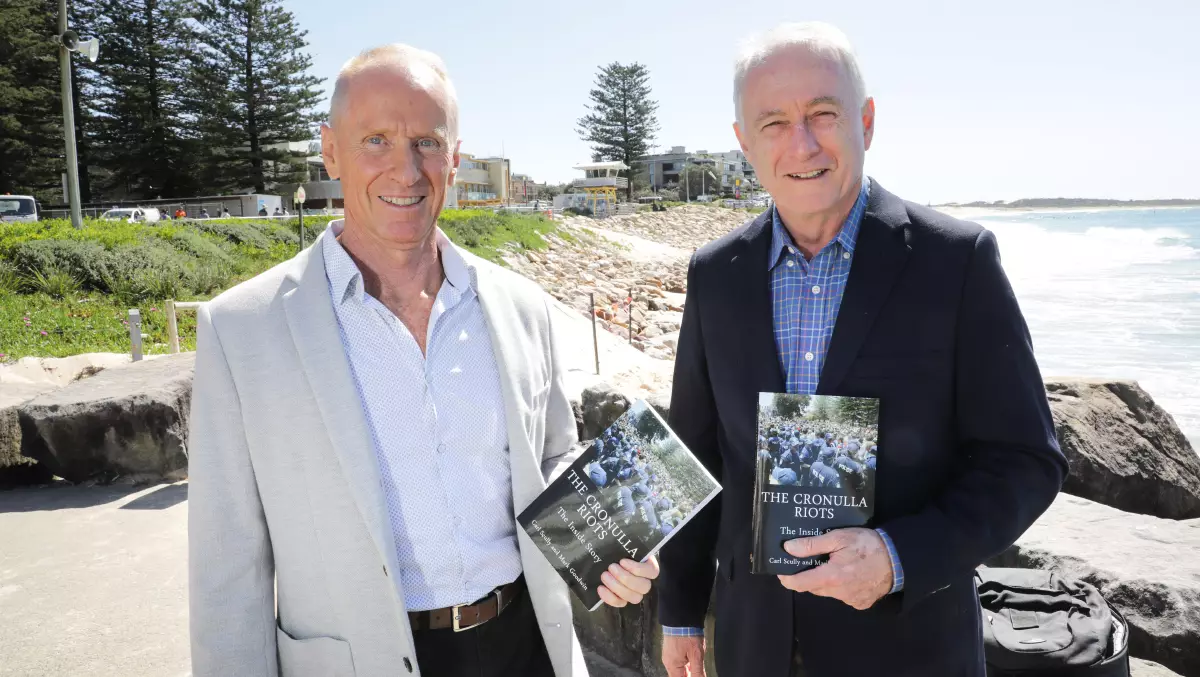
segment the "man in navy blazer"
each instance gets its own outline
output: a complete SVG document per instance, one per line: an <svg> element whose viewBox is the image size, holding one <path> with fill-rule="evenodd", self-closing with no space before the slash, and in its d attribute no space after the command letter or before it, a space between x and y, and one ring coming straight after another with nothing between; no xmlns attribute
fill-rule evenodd
<svg viewBox="0 0 1200 677"><path fill-rule="evenodd" d="M996 239L984 229L897 198L862 173L876 113L845 35L823 23L780 26L749 43L735 69L736 134L775 204L757 219L696 251L688 269L688 295L676 358L670 425L722 483L725 491L661 551L660 613L664 631L663 661L671 677L703 674L705 616L715 578L715 660L721 677L984 676L981 619L972 573L980 563L1010 546L1052 502L1068 470L1056 437L1027 327L1000 263ZM830 553L829 564L788 577L750 574L752 497L758 436L756 408L759 392L812 393L880 398L874 523L786 543L794 557Z"/></svg>

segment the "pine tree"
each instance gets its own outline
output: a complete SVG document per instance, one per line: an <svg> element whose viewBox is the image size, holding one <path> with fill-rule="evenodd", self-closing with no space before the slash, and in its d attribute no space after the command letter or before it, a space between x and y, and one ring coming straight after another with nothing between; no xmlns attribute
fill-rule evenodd
<svg viewBox="0 0 1200 677"><path fill-rule="evenodd" d="M198 18L202 27L197 36L201 53L193 61L190 100L197 114L197 126L202 138L202 178L219 189L266 191L268 184L303 181L306 174L303 158L306 152L291 153L277 146L286 142L312 140L321 117L313 108L322 100L321 79L308 74L312 58L305 53L307 32L299 30L291 13L283 10L281 0L205 0Z"/></svg>
<svg viewBox="0 0 1200 677"><path fill-rule="evenodd" d="M109 173L106 184L111 193L137 198L172 197L194 195L199 185L194 165L194 140L185 98L192 34L184 22L185 0L96 0L95 24L102 41L102 54L92 95L87 98L92 115L85 127L95 132L95 153Z"/></svg>
<svg viewBox="0 0 1200 677"><path fill-rule="evenodd" d="M44 203L58 203L61 198L61 173L64 169L64 146L57 47L53 37L57 34L57 6L47 0L7 0L0 16L0 193L31 194Z"/></svg>
<svg viewBox="0 0 1200 677"><path fill-rule="evenodd" d="M578 120L580 138L592 144L593 160L621 161L631 168L620 173L629 179L626 199L632 201L633 176L637 174L634 164L647 154L658 130L656 115L658 104L650 98L649 71L645 66L636 62L627 66L615 62L600 68L595 87L589 94L591 102L587 107L589 114Z"/></svg>
<svg viewBox="0 0 1200 677"><path fill-rule="evenodd" d="M878 411L878 400L867 398L844 398L837 401L837 417L839 422L857 426L877 425Z"/></svg>

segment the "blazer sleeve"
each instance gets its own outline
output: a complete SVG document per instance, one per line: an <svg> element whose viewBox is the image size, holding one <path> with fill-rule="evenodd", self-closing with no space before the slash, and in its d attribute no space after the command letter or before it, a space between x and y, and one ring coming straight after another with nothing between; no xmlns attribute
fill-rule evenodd
<svg viewBox="0 0 1200 677"><path fill-rule="evenodd" d="M955 356L955 420L958 449L957 469L945 489L917 514L901 517L880 525L893 540L906 575L901 609L909 609L923 598L968 575L981 563L1009 547L1051 505L1067 473L1067 463L1058 445L1041 375L1035 360L1029 331L1001 265L996 239L986 229L978 235L967 270L958 315Z"/></svg>
<svg viewBox="0 0 1200 677"><path fill-rule="evenodd" d="M578 440L578 434L574 413L566 391L564 372L561 358L562 352L553 328L552 312L547 299L545 303L549 350L550 376L550 386L546 403L546 422L542 453L542 471L547 484L567 468L583 452L582 448L572 450Z"/></svg>
<svg viewBox="0 0 1200 677"><path fill-rule="evenodd" d="M207 307L200 306L197 319L198 333L189 436L189 596L192 673L195 677L224 677L230 675L278 677L277 661L273 559L266 522L244 432L238 394L223 349Z"/></svg>
<svg viewBox="0 0 1200 677"><path fill-rule="evenodd" d="M669 418L669 424L689 450L702 462L718 481L722 480L722 467L717 437L717 413L712 387L709 380L700 315L703 295L699 287L695 256L692 257L687 276L688 297L685 305L676 355ZM660 552L659 603L659 620L663 626L703 628L716 569L714 551L718 535L721 494L717 494Z"/></svg>

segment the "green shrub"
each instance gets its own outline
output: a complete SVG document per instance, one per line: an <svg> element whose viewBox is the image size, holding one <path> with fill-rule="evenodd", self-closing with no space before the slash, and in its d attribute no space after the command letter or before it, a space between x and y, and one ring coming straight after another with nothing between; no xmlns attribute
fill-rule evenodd
<svg viewBox="0 0 1200 677"><path fill-rule="evenodd" d="M220 236L236 244L247 244L259 249L268 249L274 238L270 235L264 232L258 221L222 219L201 219L191 222L191 225L201 232L212 233Z"/></svg>
<svg viewBox="0 0 1200 677"><path fill-rule="evenodd" d="M580 216L592 217L594 215L592 209L588 207L568 207L563 210L565 214Z"/></svg>
<svg viewBox="0 0 1200 677"><path fill-rule="evenodd" d="M68 271L52 268L45 271L35 269L24 278L24 286L36 293L42 293L56 299L63 299L80 291L81 282Z"/></svg>
<svg viewBox="0 0 1200 677"><path fill-rule="evenodd" d="M112 274L109 268L110 257L103 245L97 242L74 240L28 240L13 245L8 252L7 260L27 277L40 272L45 278L53 271L66 272L83 286L94 289L102 289L104 279Z"/></svg>
<svg viewBox="0 0 1200 677"><path fill-rule="evenodd" d="M192 262L187 272L187 287L194 293L198 295L207 296L218 292L229 286L233 275L232 269L218 264L205 262Z"/></svg>
<svg viewBox="0 0 1200 677"><path fill-rule="evenodd" d="M23 287L21 276L18 270L10 263L0 260L0 293L14 294L20 292Z"/></svg>
<svg viewBox="0 0 1200 677"><path fill-rule="evenodd" d="M232 262L232 257L219 243L224 241L212 236L206 236L194 230L186 229L179 229L164 236L177 249L199 260L212 261L229 266Z"/></svg>

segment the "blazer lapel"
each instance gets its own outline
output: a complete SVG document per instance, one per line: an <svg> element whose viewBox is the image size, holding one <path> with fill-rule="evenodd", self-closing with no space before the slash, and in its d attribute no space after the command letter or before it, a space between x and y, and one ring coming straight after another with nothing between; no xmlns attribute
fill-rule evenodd
<svg viewBox="0 0 1200 677"><path fill-rule="evenodd" d="M906 226L909 222L903 203L885 190L876 182L872 181L870 199L860 227L851 270L836 321L817 392L832 395L841 384L867 336L877 315L907 262L910 251Z"/></svg>
<svg viewBox="0 0 1200 677"><path fill-rule="evenodd" d="M744 342L743 354L747 360L752 389L756 392L785 392L786 388L775 339L770 283L769 256L772 235L773 208L766 211L751 224L741 236L744 248L731 262L736 268L730 280L736 282L734 295L730 300L730 326L737 328ZM753 400L757 407L757 397Z"/></svg>
<svg viewBox="0 0 1200 677"><path fill-rule="evenodd" d="M499 374L509 446L509 456L514 508L529 504L542 489L539 450L533 449L525 424L523 405L520 400L518 378L528 373L520 344L514 344L514 339L523 335L519 316L506 286L501 280L491 280L494 273L486 262L470 257L471 268L479 301L488 329ZM471 255L464 253L464 259Z"/></svg>
<svg viewBox="0 0 1200 677"><path fill-rule="evenodd" d="M343 347L339 327L328 288L322 249L319 241L297 260L292 277L297 286L283 295L283 302L292 337L329 437L362 516L383 559L394 567L395 552L390 524L386 512L377 459L373 441Z"/></svg>

